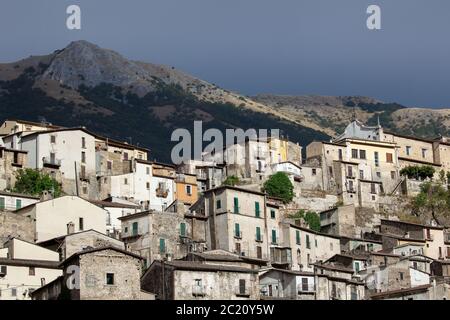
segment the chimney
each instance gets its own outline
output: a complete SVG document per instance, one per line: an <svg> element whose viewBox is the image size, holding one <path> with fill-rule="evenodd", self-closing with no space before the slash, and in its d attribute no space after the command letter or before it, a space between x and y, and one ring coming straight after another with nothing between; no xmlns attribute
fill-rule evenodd
<svg viewBox="0 0 450 320"><path fill-rule="evenodd" d="M73 222L69 222L67 225L67 234L69 235L74 233L75 231L75 224Z"/></svg>
<svg viewBox="0 0 450 320"><path fill-rule="evenodd" d="M51 200L53 197L51 193L52 192L50 192L46 190L44 190L41 195L40 200L41 198L41 201Z"/></svg>

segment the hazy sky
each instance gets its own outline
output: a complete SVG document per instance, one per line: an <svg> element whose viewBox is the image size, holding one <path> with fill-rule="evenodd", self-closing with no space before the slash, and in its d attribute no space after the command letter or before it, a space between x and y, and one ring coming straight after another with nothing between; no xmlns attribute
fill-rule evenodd
<svg viewBox="0 0 450 320"><path fill-rule="evenodd" d="M250 95L259 93L341 95L363 95L413 106L450 107L450 0L138 0L37 0L0 0L0 61L9 62L32 55L45 54L64 47L71 41L84 39L117 51L129 58L171 65L222 87ZM82 12L82 31L69 31L66 27L66 8L72 4L80 5ZM382 31L369 31L366 26L366 9L371 4L378 4L382 10Z"/></svg>

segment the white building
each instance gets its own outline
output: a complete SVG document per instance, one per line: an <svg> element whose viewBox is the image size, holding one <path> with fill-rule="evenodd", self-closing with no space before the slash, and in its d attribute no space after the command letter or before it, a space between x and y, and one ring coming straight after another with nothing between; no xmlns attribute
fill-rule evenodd
<svg viewBox="0 0 450 320"><path fill-rule="evenodd" d="M91 229L104 233L107 231L106 224L107 211L88 201L76 196L63 196L63 197L35 203L15 211L18 215L29 216L35 220L35 241L39 242L75 232Z"/></svg>
<svg viewBox="0 0 450 320"><path fill-rule="evenodd" d="M22 194L3 191L0 191L0 210L4 210L13 211L32 204L38 202L40 199L37 197Z"/></svg>
<svg viewBox="0 0 450 320"><path fill-rule="evenodd" d="M19 239L13 238L6 243L4 248L0 250L0 300L29 300L32 292L62 275L62 271L59 267L59 255L58 253Z"/></svg>

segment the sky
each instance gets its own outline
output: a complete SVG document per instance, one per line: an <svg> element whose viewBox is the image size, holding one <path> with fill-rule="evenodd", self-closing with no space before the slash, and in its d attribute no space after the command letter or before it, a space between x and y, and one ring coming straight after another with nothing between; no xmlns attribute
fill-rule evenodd
<svg viewBox="0 0 450 320"><path fill-rule="evenodd" d="M84 39L116 51L131 59L170 65L224 88L250 95L265 93L292 95L358 95L374 97L386 102L396 102L409 106L434 107L450 107L450 1L446 0L126 0L0 0L0 62L11 62L33 55L47 54L68 45L71 41ZM66 26L66 8L74 4L81 7L81 30L68 30ZM365 24L369 15L365 12L370 4L381 7L381 30L369 30Z"/></svg>

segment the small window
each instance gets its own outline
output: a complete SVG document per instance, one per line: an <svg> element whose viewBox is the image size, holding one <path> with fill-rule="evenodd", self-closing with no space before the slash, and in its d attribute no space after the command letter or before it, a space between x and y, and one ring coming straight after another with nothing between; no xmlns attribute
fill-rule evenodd
<svg viewBox="0 0 450 320"><path fill-rule="evenodd" d="M358 157L358 150L357 149L353 149L351 150L352 154L352 158L357 159Z"/></svg>
<svg viewBox="0 0 450 320"><path fill-rule="evenodd" d="M149 190L150 188L150 184L148 181L146 184L146 189Z"/></svg>
<svg viewBox="0 0 450 320"><path fill-rule="evenodd" d="M112 161L107 161L107 170L112 170Z"/></svg>
<svg viewBox="0 0 450 320"><path fill-rule="evenodd" d="M166 252L165 239L162 239L161 237L159 245L159 250L160 254L164 254Z"/></svg>
<svg viewBox="0 0 450 320"><path fill-rule="evenodd" d="M5 199L4 197L0 197L0 209L3 209L1 210L5 209Z"/></svg>
<svg viewBox="0 0 450 320"><path fill-rule="evenodd" d="M79 230L82 231L84 230L84 218L81 218L80 216L79 221Z"/></svg>
<svg viewBox="0 0 450 320"><path fill-rule="evenodd" d="M181 223L180 226L180 235L183 237L187 236L186 235L186 225L185 223Z"/></svg>
<svg viewBox="0 0 450 320"><path fill-rule="evenodd" d="M31 276L35 276L35 267L29 267L29 275Z"/></svg>
<svg viewBox="0 0 450 320"><path fill-rule="evenodd" d="M317 171L314 167L312 170L312 174L314 177L317 173Z"/></svg>
<svg viewBox="0 0 450 320"><path fill-rule="evenodd" d="M56 143L56 136L55 135L51 135L50 137L50 141L52 144Z"/></svg>
<svg viewBox="0 0 450 320"><path fill-rule="evenodd" d="M191 185L187 185L186 187L186 191L187 195L190 195L188 196L192 195L192 186Z"/></svg>
<svg viewBox="0 0 450 320"><path fill-rule="evenodd" d="M150 175L150 167L146 167L146 174L149 175Z"/></svg>
<svg viewBox="0 0 450 320"><path fill-rule="evenodd" d="M271 218L271 219L275 219L276 215L276 213L274 209L272 209L270 210Z"/></svg>
<svg viewBox="0 0 450 320"><path fill-rule="evenodd" d="M81 161L82 163L86 163L86 152L83 151L81 154Z"/></svg>
<svg viewBox="0 0 450 320"><path fill-rule="evenodd" d="M22 208L22 200L20 199L16 199L16 209L18 209Z"/></svg>
<svg viewBox="0 0 450 320"><path fill-rule="evenodd" d="M0 274L5 275L7 275L7 266L0 266Z"/></svg>
<svg viewBox="0 0 450 320"><path fill-rule="evenodd" d="M426 158L427 154L427 149L423 148L422 149L422 158Z"/></svg>
<svg viewBox="0 0 450 320"><path fill-rule="evenodd" d="M411 151L412 147L410 146L406 146L406 155L409 156L411 155Z"/></svg>
<svg viewBox="0 0 450 320"><path fill-rule="evenodd" d="M85 137L82 137L82 148L85 149L86 149L86 141Z"/></svg>
<svg viewBox="0 0 450 320"><path fill-rule="evenodd" d="M404 273L403 272L399 272L399 277L401 281L404 280Z"/></svg>
<svg viewBox="0 0 450 320"><path fill-rule="evenodd" d="M386 153L386 162L389 163L393 163L393 154L391 153Z"/></svg>
<svg viewBox="0 0 450 320"><path fill-rule="evenodd" d="M124 160L128 160L129 155L128 154L126 151L124 154Z"/></svg>
<svg viewBox="0 0 450 320"><path fill-rule="evenodd" d="M12 297L16 297L17 295L17 289L16 288L12 288L11 291L11 295Z"/></svg>
<svg viewBox="0 0 450 320"><path fill-rule="evenodd" d="M115 280L114 273L106 273L106 284L109 285L113 285L115 284Z"/></svg>
<svg viewBox="0 0 450 320"><path fill-rule="evenodd" d="M394 180L396 179L396 172L395 171L391 171L391 179Z"/></svg>
<svg viewBox="0 0 450 320"><path fill-rule="evenodd" d="M299 245L301 244L301 240L300 231L298 230L296 230L296 244Z"/></svg>
<svg viewBox="0 0 450 320"><path fill-rule="evenodd" d="M126 178L124 178L124 185L128 185L128 179Z"/></svg>
<svg viewBox="0 0 450 320"><path fill-rule="evenodd" d="M365 161L366 157L366 151L364 150L360 150L360 159L364 159Z"/></svg>
<svg viewBox="0 0 450 320"><path fill-rule="evenodd" d="M221 209L221 200L216 200L216 209Z"/></svg>

